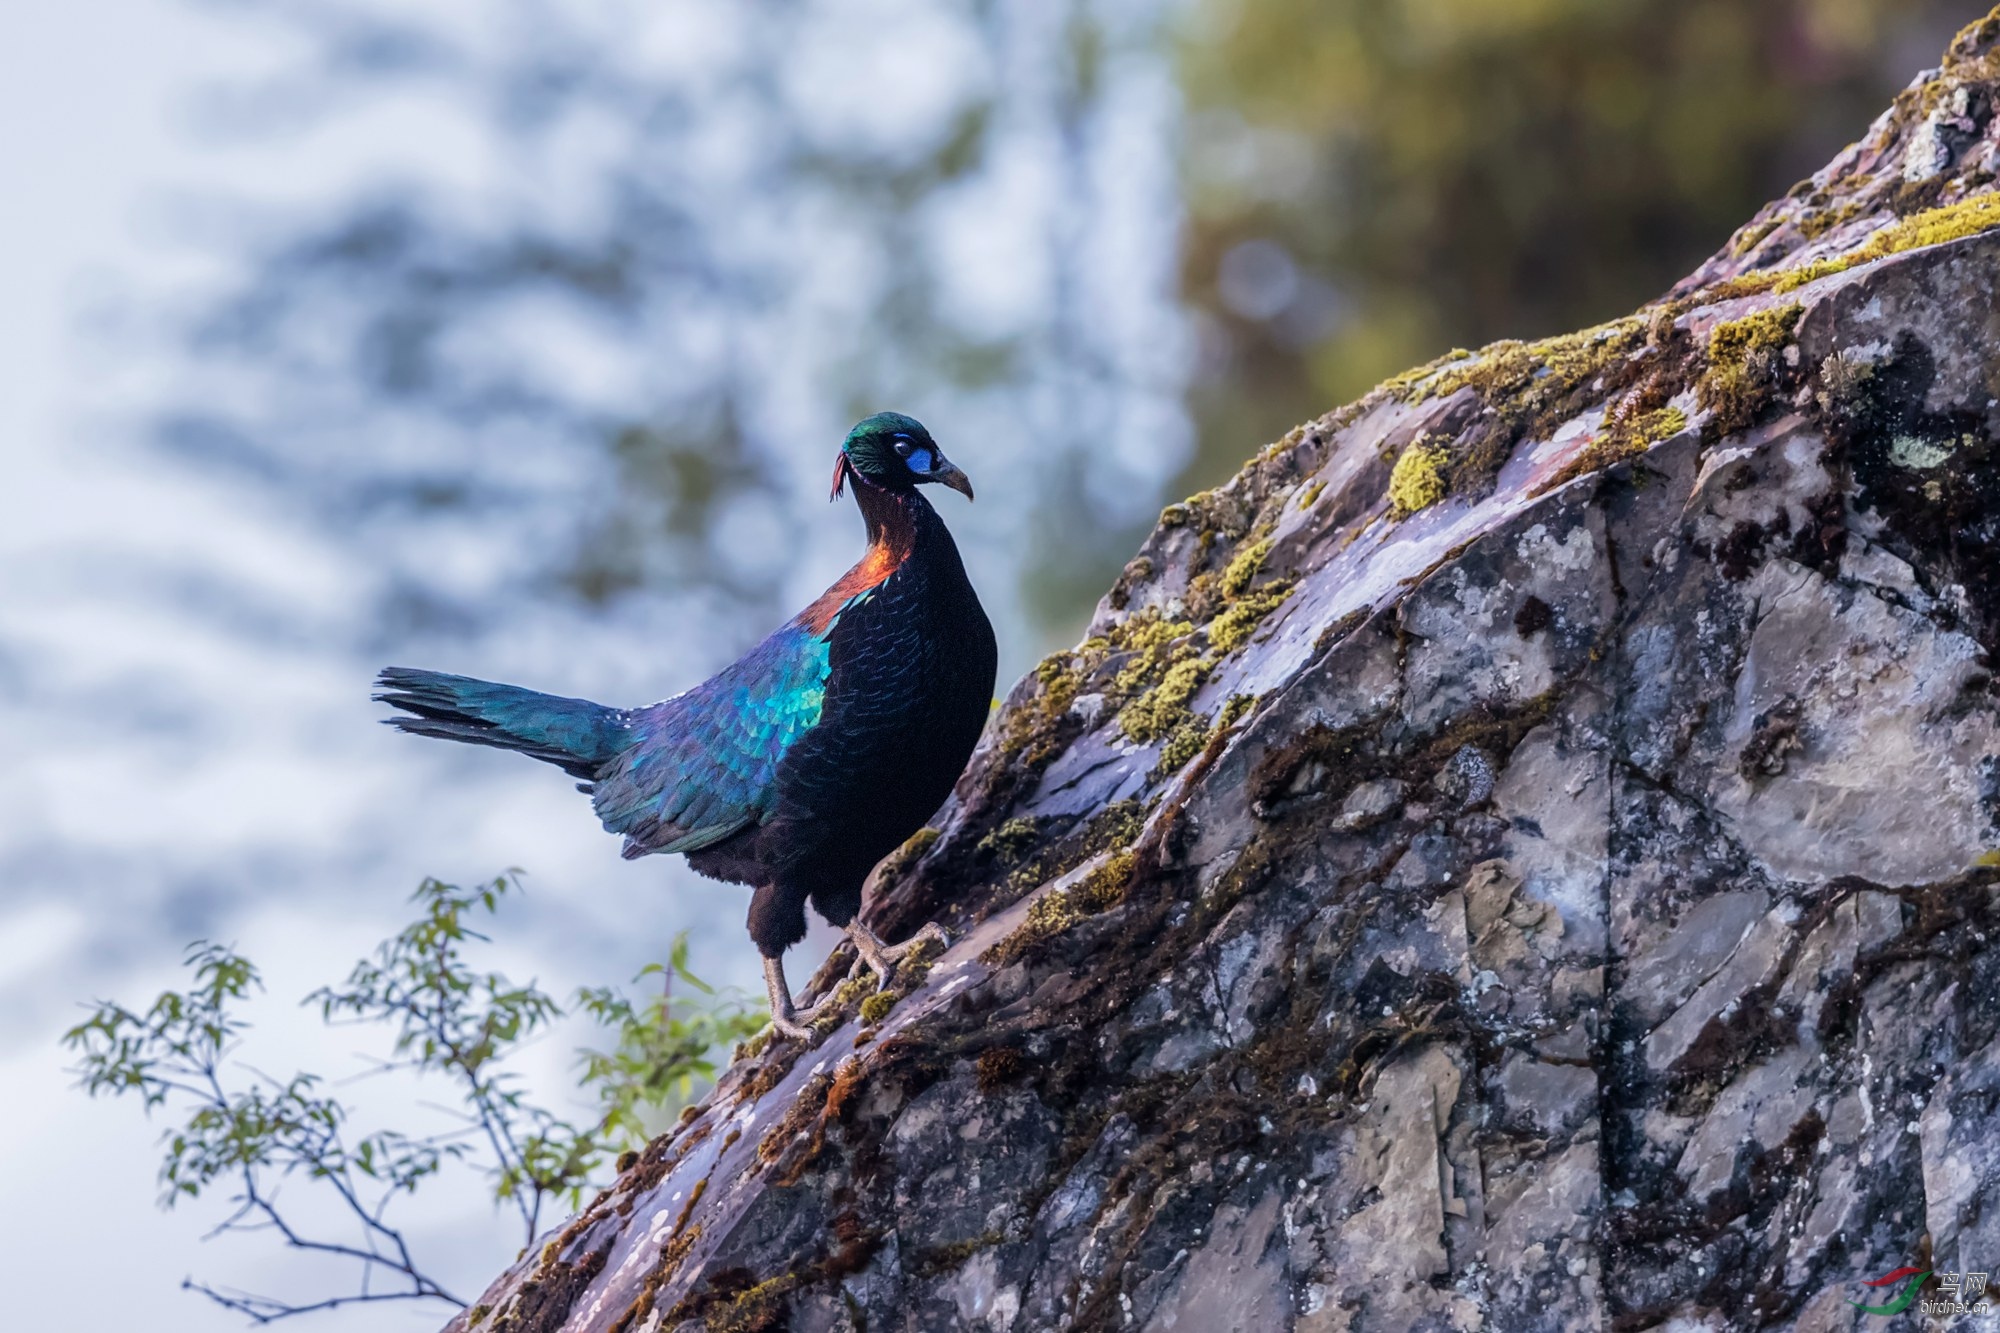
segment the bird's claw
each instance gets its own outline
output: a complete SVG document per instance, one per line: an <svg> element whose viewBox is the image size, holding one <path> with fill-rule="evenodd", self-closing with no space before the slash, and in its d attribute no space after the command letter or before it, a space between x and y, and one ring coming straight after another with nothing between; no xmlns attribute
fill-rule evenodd
<svg viewBox="0 0 2000 1333"><path fill-rule="evenodd" d="M782 1036L809 1043L815 1036L811 1023L820 1006L815 1005L802 1010L796 1008L789 1013L772 1012L770 1023L775 1032Z"/></svg>
<svg viewBox="0 0 2000 1333"><path fill-rule="evenodd" d="M797 1007L793 1001L783 973L781 962L777 958L765 957L764 972L771 1015L770 1022L774 1031L780 1035L810 1044L815 1035L810 1023L821 1007L817 1004L803 1008Z"/></svg>
<svg viewBox="0 0 2000 1333"><path fill-rule="evenodd" d="M858 977L864 965L875 973L878 992L889 988L897 965L923 942L936 943L940 949L949 947L950 937L937 923L927 923L907 941L894 946L885 944L865 926L857 921L849 925L847 933L856 951L856 959L848 974L850 980Z"/></svg>

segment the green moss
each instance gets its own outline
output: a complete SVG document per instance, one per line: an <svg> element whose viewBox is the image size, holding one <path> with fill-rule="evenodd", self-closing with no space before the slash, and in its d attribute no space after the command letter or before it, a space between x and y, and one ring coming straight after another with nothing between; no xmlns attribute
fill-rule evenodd
<svg viewBox="0 0 2000 1333"><path fill-rule="evenodd" d="M1763 221L1750 224L1740 231L1729 247L1729 252L1732 258L1740 258L1746 255L1765 239L1782 224L1783 218L1773 217Z"/></svg>
<svg viewBox="0 0 2000 1333"><path fill-rule="evenodd" d="M1103 640L1089 640L1073 653L1054 653L1035 667L1040 692L1011 711L1003 723L999 746L1002 755L1017 758L1023 768L1033 771L1052 758L1059 748L1058 735L1063 719L1079 693L1085 675L1105 647Z"/></svg>
<svg viewBox="0 0 2000 1333"><path fill-rule="evenodd" d="M1069 888L1049 890L1032 903L1020 926L985 952L980 961L992 967L1004 967L1021 957L1036 944L1063 933L1091 915L1104 911L1123 901L1138 863L1137 853L1125 849L1111 856Z"/></svg>
<svg viewBox="0 0 2000 1333"><path fill-rule="evenodd" d="M1315 480L1307 485L1301 492L1296 503L1298 509L1303 510L1311 508L1319 499L1325 488L1326 482L1322 480Z"/></svg>
<svg viewBox="0 0 2000 1333"><path fill-rule="evenodd" d="M1054 889L1034 900L1020 926L985 952L980 961L991 967L1004 967L1016 960L1041 941L1063 932L1083 917L1072 902L1066 890Z"/></svg>
<svg viewBox="0 0 2000 1333"><path fill-rule="evenodd" d="M847 980L835 990L831 998L835 1007L844 1008L861 1001L873 992L875 983L867 977L855 977Z"/></svg>
<svg viewBox="0 0 2000 1333"><path fill-rule="evenodd" d="M1159 520L1159 525L1163 528L1176 528L1186 525L1191 516L1190 508L1181 502L1166 506L1162 511Z"/></svg>
<svg viewBox="0 0 2000 1333"><path fill-rule="evenodd" d="M1234 557L1224 571L1221 581L1221 588L1225 596L1232 598L1242 595L1267 562L1273 543L1269 537L1245 545Z"/></svg>
<svg viewBox="0 0 2000 1333"><path fill-rule="evenodd" d="M1644 320L1636 316L1531 343L1508 340L1490 345L1469 361L1452 365L1422 384L1410 395L1411 402L1447 397L1469 386L1497 407L1503 399L1529 416L1539 416L1556 402L1624 359L1644 334Z"/></svg>
<svg viewBox="0 0 2000 1333"><path fill-rule="evenodd" d="M1668 405L1653 410L1639 412L1617 420L1608 409L1601 436L1596 445L1602 465L1641 453L1654 444L1677 435L1687 427L1686 413L1679 407Z"/></svg>
<svg viewBox="0 0 2000 1333"><path fill-rule="evenodd" d="M1732 280L1725 293L1731 295L1766 289L1782 293L1794 291L1810 283L1872 261L1917 248L1940 244L2000 227L2000 193L1989 192L1935 208L1928 209L1891 223L1875 232L1852 251L1766 275L1746 275L1745 279ZM1835 209L1826 228L1845 222L1860 212L1860 205L1849 205L1847 214Z"/></svg>
<svg viewBox="0 0 2000 1333"><path fill-rule="evenodd" d="M918 940L908 954L904 956L897 968L898 981L906 992L912 991L923 984L936 962L946 951L946 945L933 938L925 937Z"/></svg>
<svg viewBox="0 0 2000 1333"><path fill-rule="evenodd" d="M883 861L879 874L880 881L886 883L898 878L927 853L935 844L941 835L938 829L925 826L912 835Z"/></svg>
<svg viewBox="0 0 2000 1333"><path fill-rule="evenodd" d="M1170 733L1162 750L1154 772L1156 777L1176 772L1205 748L1212 731L1207 723L1191 715Z"/></svg>
<svg viewBox="0 0 2000 1333"><path fill-rule="evenodd" d="M1622 411L1618 404L1607 410L1598 435L1576 458L1555 473L1542 487L1543 491L1556 489L1579 476L1598 471L1643 453L1654 444L1680 433L1688 425L1685 411L1671 405Z"/></svg>
<svg viewBox="0 0 2000 1333"><path fill-rule="evenodd" d="M1138 837L1144 826L1146 810L1138 801L1124 800L1105 807L1091 823L1086 842L1092 854L1100 851L1127 847Z"/></svg>
<svg viewBox="0 0 2000 1333"><path fill-rule="evenodd" d="M1205 659L1186 658L1169 667L1158 684L1127 705L1119 715L1121 727L1129 738L1140 743L1148 743L1166 734L1186 718L1188 703L1212 671L1214 665Z"/></svg>
<svg viewBox="0 0 2000 1333"><path fill-rule="evenodd" d="M786 1298L799 1282L798 1274L787 1274L747 1289L722 1309L708 1313L706 1326L710 1333L771 1333L783 1327Z"/></svg>
<svg viewBox="0 0 2000 1333"><path fill-rule="evenodd" d="M1807 213L1796 221L1797 230L1808 240L1813 240L1860 215L1866 206L1858 200L1851 200L1836 206Z"/></svg>
<svg viewBox="0 0 2000 1333"><path fill-rule="evenodd" d="M1098 913L1122 902L1137 864L1137 852L1125 850L1110 857L1101 865L1087 874L1068 891L1076 908L1085 913Z"/></svg>
<svg viewBox="0 0 2000 1333"><path fill-rule="evenodd" d="M1247 694L1234 694L1226 703L1217 720L1217 726L1224 729L1232 727L1257 704L1255 696Z"/></svg>
<svg viewBox="0 0 2000 1333"><path fill-rule="evenodd" d="M1700 404L1713 414L1711 426L1718 436L1736 433L1751 424L1772 393L1779 371L1778 352L1790 341L1803 308L1797 302L1785 306L1762 309L1715 326L1708 341L1708 368L1696 387Z"/></svg>
<svg viewBox="0 0 2000 1333"><path fill-rule="evenodd" d="M1208 627L1209 644L1214 651L1225 655L1234 651L1248 641L1258 624L1290 596L1292 587L1288 582L1261 590L1230 605Z"/></svg>
<svg viewBox="0 0 2000 1333"><path fill-rule="evenodd" d="M1447 492L1443 469L1450 456L1449 450L1432 437L1425 437L1407 446L1392 470L1387 493L1396 517L1404 517L1426 508L1443 499Z"/></svg>
<svg viewBox="0 0 2000 1333"><path fill-rule="evenodd" d="M1944 243L2000 227L2000 193L1989 192L1930 209L1896 221L1872 234L1853 254L1853 262L1864 262L1913 249Z"/></svg>
<svg viewBox="0 0 2000 1333"><path fill-rule="evenodd" d="M860 1014L863 1021L872 1026L880 1023L894 1007L900 997L893 992L879 991L865 998L860 1005Z"/></svg>
<svg viewBox="0 0 2000 1333"><path fill-rule="evenodd" d="M1036 820L1025 817L1017 817L1006 822L985 836L978 845L978 851L1009 861L1018 859L1019 855L1035 842L1037 834Z"/></svg>

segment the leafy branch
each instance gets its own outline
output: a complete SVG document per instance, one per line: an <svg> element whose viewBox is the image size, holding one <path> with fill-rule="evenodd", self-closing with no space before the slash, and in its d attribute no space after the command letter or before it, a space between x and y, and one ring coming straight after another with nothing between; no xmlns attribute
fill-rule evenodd
<svg viewBox="0 0 2000 1333"><path fill-rule="evenodd" d="M163 1136L162 1205L168 1208L228 1183L230 1210L212 1232L269 1231L289 1247L356 1266L353 1291L300 1302L187 1282L183 1285L259 1323L362 1302L429 1300L466 1305L422 1268L403 1233L386 1219L392 1203L458 1162L487 1176L497 1204L513 1211L531 1245L551 1199L577 1207L599 1167L613 1154L641 1143L715 1076L714 1052L754 1033L766 1020L762 1009L742 996L720 994L689 970L686 936L675 939L667 963L648 966L637 978L661 977L660 990L637 1001L611 986L580 990L571 1007L614 1035L609 1051L583 1051L581 1081L602 1108L594 1121L578 1126L536 1102L505 1062L521 1045L571 1012L546 992L473 967L464 955L468 942L488 940L471 922L494 914L519 880L506 875L467 889L429 878L417 889L418 918L354 967L344 982L305 997L325 1022L388 1028L394 1056L379 1067L444 1081L453 1091L460 1128L431 1136L384 1130L350 1138L351 1108L325 1091L322 1077L306 1071L278 1080L238 1060L248 1026L239 1009L264 987L256 966L227 946L200 941L188 949L189 987L161 993L144 1012L102 1001L63 1038L81 1057L76 1072L89 1095L137 1096L148 1114L169 1106L186 1117ZM331 1235L302 1229L278 1204L278 1187L293 1178L330 1192L346 1222ZM673 995L675 979L692 989L691 999Z"/></svg>

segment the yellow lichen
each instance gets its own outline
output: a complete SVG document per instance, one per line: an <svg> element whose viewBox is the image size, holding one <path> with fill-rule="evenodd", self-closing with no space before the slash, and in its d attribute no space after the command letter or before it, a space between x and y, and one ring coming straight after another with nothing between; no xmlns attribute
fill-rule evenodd
<svg viewBox="0 0 2000 1333"><path fill-rule="evenodd" d="M1388 498L1397 517L1404 517L1433 505L1445 496L1447 490L1441 469L1449 458L1449 451L1429 436L1410 444L1398 459L1392 471L1388 489Z"/></svg>
<svg viewBox="0 0 2000 1333"><path fill-rule="evenodd" d="M1155 771L1156 776L1174 773L1205 748L1211 734L1209 724L1191 715L1170 733L1160 755Z"/></svg>
<svg viewBox="0 0 2000 1333"><path fill-rule="evenodd" d="M1599 435L1590 452L1592 470L1638 455L1659 442L1678 434L1687 427L1687 416L1681 408L1669 405L1654 410L1637 412L1620 418L1609 408Z"/></svg>
<svg viewBox="0 0 2000 1333"><path fill-rule="evenodd" d="M1709 367L1697 386L1699 400L1713 415L1713 427L1718 434L1731 434L1749 425L1770 394L1777 372L1777 353L1791 338L1803 308L1797 302L1786 306L1766 308L1716 325L1710 335L1708 346Z"/></svg>
<svg viewBox="0 0 2000 1333"><path fill-rule="evenodd" d="M1249 639L1258 624L1289 597L1292 590L1290 583L1263 589L1230 605L1207 627L1210 647L1218 653L1227 654L1233 652Z"/></svg>
<svg viewBox="0 0 2000 1333"><path fill-rule="evenodd" d="M1865 207L1859 200L1851 200L1836 206L1807 213L1796 220L1797 229L1807 240L1815 239L1860 215Z"/></svg>
<svg viewBox="0 0 2000 1333"><path fill-rule="evenodd" d="M1101 865L1084 876L1069 892L1075 906L1084 913L1102 912L1122 901L1137 863L1137 853L1126 849L1110 857Z"/></svg>
<svg viewBox="0 0 2000 1333"><path fill-rule="evenodd" d="M1130 618L1114 632L1114 647L1132 651L1134 657L1120 672L1113 686L1120 693L1129 694L1143 689L1188 649L1180 642L1193 633L1195 627L1187 621L1163 619L1156 611L1150 609Z"/></svg>
<svg viewBox="0 0 2000 1333"><path fill-rule="evenodd" d="M1740 318L1721 322L1712 329L1709 340L1709 354L1712 365L1739 364L1754 353L1775 350L1789 341L1802 310L1801 304L1793 303L1783 307L1773 307L1753 312Z"/></svg>
<svg viewBox="0 0 2000 1333"><path fill-rule="evenodd" d="M880 1023L894 1007L899 998L894 992L878 991L861 1002L860 1014L864 1022L872 1026Z"/></svg>
<svg viewBox="0 0 2000 1333"><path fill-rule="evenodd" d="M1101 638L1087 641L1072 653L1056 653L1043 660L1034 670L1041 692L1006 715L999 746L1004 755L1018 755L1021 766L1033 770L1053 757L1058 748L1054 734L1080 691L1084 675L1107 646Z"/></svg>
<svg viewBox="0 0 2000 1333"><path fill-rule="evenodd" d="M775 1326L774 1321L779 1318L787 1295L801 1281L798 1274L787 1274L747 1289L723 1309L709 1313L706 1326L710 1333L755 1333Z"/></svg>
<svg viewBox="0 0 2000 1333"><path fill-rule="evenodd" d="M1226 597L1234 598L1244 592L1266 563L1273 545L1271 538L1265 538L1246 545L1238 552L1224 571L1221 582L1221 588Z"/></svg>
<svg viewBox="0 0 2000 1333"><path fill-rule="evenodd" d="M1125 800L1106 807L1092 822L1089 834L1089 843L1093 852L1108 849L1121 849L1131 844L1143 830L1145 817L1144 808L1138 801Z"/></svg>
<svg viewBox="0 0 2000 1333"><path fill-rule="evenodd" d="M1020 817L1008 821L985 836L978 845L979 851L1007 859L1013 859L1034 842L1036 835L1036 824L1032 818Z"/></svg>
<svg viewBox="0 0 2000 1333"><path fill-rule="evenodd" d="M1772 275L1769 287L1778 292L1789 292L1817 280L1878 259L1917 248L1940 244L2000 227L2000 193L1989 192L1931 209L1892 222L1870 235L1860 246L1845 254L1824 258Z"/></svg>
<svg viewBox="0 0 2000 1333"><path fill-rule="evenodd" d="M1988 192L1918 213L1890 224L1871 235L1854 253L1855 262L1862 262L1914 249L1948 242L2000 226L2000 193Z"/></svg>
<svg viewBox="0 0 2000 1333"><path fill-rule="evenodd" d="M938 829L926 826L914 833L882 862L877 874L878 882L887 884L898 878L927 853L941 835Z"/></svg>
<svg viewBox="0 0 2000 1333"><path fill-rule="evenodd" d="M1032 902L1020 926L982 954L981 962L994 967L1004 966L1018 959L1033 945L1067 931L1088 916L1101 913L1123 901L1138 864L1138 853L1125 849L1109 857L1068 888L1050 890Z"/></svg>
<svg viewBox="0 0 2000 1333"><path fill-rule="evenodd" d="M1187 711L1187 704L1213 669L1212 663L1202 659L1190 658L1177 662L1168 669L1158 684L1125 707L1120 714L1120 723L1126 735L1136 742L1147 743L1164 735L1183 720Z"/></svg>
<svg viewBox="0 0 2000 1333"><path fill-rule="evenodd" d="M1741 258L1752 250L1781 225L1783 218L1773 217L1763 221L1747 225L1729 245L1729 252L1732 258Z"/></svg>
<svg viewBox="0 0 2000 1333"><path fill-rule="evenodd" d="M1688 428L1688 414L1673 405L1624 410L1616 404L1606 409L1596 437L1587 448L1542 484L1542 490L1552 490L1590 472L1600 472L1613 464L1636 456Z"/></svg>
<svg viewBox="0 0 2000 1333"><path fill-rule="evenodd" d="M1067 890L1055 889L1047 892L1032 902L1020 926L985 952L980 960L990 967L1001 967L1013 962L1035 944L1062 932L1083 918L1071 901Z"/></svg>
<svg viewBox="0 0 2000 1333"><path fill-rule="evenodd" d="M1231 727L1254 707L1256 702L1255 696L1247 694L1234 694L1226 703L1217 720L1217 727L1223 729Z"/></svg>
<svg viewBox="0 0 2000 1333"><path fill-rule="evenodd" d="M1645 320L1635 316L1530 343L1506 339L1483 348L1475 358L1454 363L1419 385L1409 398L1413 402L1446 397L1470 386L1491 401L1509 399L1511 408L1530 418L1538 416L1561 399L1623 358L1644 333Z"/></svg>

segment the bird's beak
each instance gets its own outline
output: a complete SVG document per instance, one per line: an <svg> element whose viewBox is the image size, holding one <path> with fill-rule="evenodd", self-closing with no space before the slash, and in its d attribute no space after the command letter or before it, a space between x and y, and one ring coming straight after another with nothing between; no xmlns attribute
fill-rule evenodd
<svg viewBox="0 0 2000 1333"><path fill-rule="evenodd" d="M974 490L967 474L956 465L940 457L936 465L928 475L928 479L960 492L970 501L974 499Z"/></svg>

